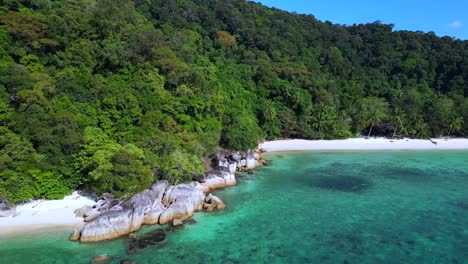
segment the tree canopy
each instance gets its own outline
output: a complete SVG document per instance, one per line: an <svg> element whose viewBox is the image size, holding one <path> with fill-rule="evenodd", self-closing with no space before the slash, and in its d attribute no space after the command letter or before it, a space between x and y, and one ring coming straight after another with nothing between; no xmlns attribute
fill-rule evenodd
<svg viewBox="0 0 468 264"><path fill-rule="evenodd" d="M244 0L213 1L209 0L68 0L47 1L7 0L0 7L0 196L7 196L10 201L19 202L38 197L57 198L77 188L97 193L108 192L123 196L139 191L156 179L167 179L173 183L190 180L192 174L204 173L206 158L216 153L220 147L236 150L246 150L256 147L258 139L284 137L319 139L349 137L359 133L371 135L422 137L447 135L468 136L468 41L436 36L432 33L394 31L393 26L378 22L348 26L319 21L311 15L297 15Z"/></svg>

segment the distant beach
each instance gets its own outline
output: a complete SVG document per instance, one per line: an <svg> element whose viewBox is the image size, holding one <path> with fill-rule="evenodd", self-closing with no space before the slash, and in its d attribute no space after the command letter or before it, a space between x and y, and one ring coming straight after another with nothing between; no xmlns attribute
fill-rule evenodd
<svg viewBox="0 0 468 264"><path fill-rule="evenodd" d="M291 139L268 141L260 144L258 147L268 152L295 151L360 151L413 150L468 150L468 139L464 138L452 138L448 139L440 138L436 138L428 140L418 139L410 139L406 138L402 139L374 138L350 138L352 139L334 140L311 140Z"/></svg>

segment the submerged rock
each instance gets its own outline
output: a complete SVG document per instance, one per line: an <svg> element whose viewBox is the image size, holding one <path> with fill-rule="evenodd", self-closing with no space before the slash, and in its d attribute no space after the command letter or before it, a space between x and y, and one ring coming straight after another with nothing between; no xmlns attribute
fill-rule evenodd
<svg viewBox="0 0 468 264"><path fill-rule="evenodd" d="M102 254L95 257L91 260L91 264L106 264L111 262L112 258L112 257L106 254Z"/></svg>
<svg viewBox="0 0 468 264"><path fill-rule="evenodd" d="M146 233L139 237L130 238L128 242L128 251L130 254L135 253L148 247L157 245L164 241L166 237L166 232L162 229L156 229L154 230Z"/></svg>
<svg viewBox="0 0 468 264"><path fill-rule="evenodd" d="M120 261L120 264L137 264L139 263L133 260L127 259Z"/></svg>

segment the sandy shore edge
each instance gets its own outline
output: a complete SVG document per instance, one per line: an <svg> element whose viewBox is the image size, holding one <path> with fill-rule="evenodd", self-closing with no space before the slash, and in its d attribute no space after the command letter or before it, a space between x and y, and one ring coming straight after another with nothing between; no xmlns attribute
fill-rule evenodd
<svg viewBox="0 0 468 264"><path fill-rule="evenodd" d="M20 234L26 234L67 229L71 232L74 227L78 227L83 224L83 219L75 216L74 211L84 206L91 206L95 204L94 200L81 196L76 192L60 200L40 200L17 206L15 214L9 217L0 217L0 238L10 237ZM336 140L309 140L293 139L269 141L260 144L259 148L263 149L268 152L309 151L363 151L412 150L416 151L447 150L468 150L468 139L464 138L446 139L436 139L428 140L414 139L360 138L352 138L354 139Z"/></svg>
<svg viewBox="0 0 468 264"><path fill-rule="evenodd" d="M21 205L16 206L14 215L7 217L0 217L0 238L9 237L13 235L41 232L45 230L55 230L68 228L71 232L74 227L78 227L83 224L83 218L75 216L75 210L84 206L93 206L96 202L89 198L79 195L76 191L71 195L67 196L60 200L37 200Z"/></svg>
<svg viewBox="0 0 468 264"><path fill-rule="evenodd" d="M259 144L259 148L269 152L305 151L376 151L399 150L417 151L430 150L468 150L468 138L453 138L449 139L439 138L435 138L430 140L416 139L408 139L368 138L350 138L352 139L334 140L313 140L291 139L269 141Z"/></svg>

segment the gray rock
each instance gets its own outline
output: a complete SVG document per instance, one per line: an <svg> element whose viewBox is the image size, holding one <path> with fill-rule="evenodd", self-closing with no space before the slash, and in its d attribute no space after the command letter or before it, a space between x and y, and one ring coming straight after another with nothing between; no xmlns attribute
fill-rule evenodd
<svg viewBox="0 0 468 264"><path fill-rule="evenodd" d="M205 188L205 192L216 189L236 185L237 183L234 173L222 171L217 171L213 172L207 172L206 179L205 183L200 184Z"/></svg>
<svg viewBox="0 0 468 264"><path fill-rule="evenodd" d="M230 159L233 161L238 162L240 161L242 157L240 153L238 152L234 153L233 152L230 156Z"/></svg>
<svg viewBox="0 0 468 264"><path fill-rule="evenodd" d="M253 152L249 150L246 155L246 160L247 162L246 167L248 170L252 170L256 168L256 161L255 156Z"/></svg>
<svg viewBox="0 0 468 264"><path fill-rule="evenodd" d="M81 229L74 229L69 239L72 241L78 241L80 239L81 233Z"/></svg>
<svg viewBox="0 0 468 264"><path fill-rule="evenodd" d="M14 215L16 210L15 209L15 208L7 206L3 204L0 204L0 217L9 217Z"/></svg>
<svg viewBox="0 0 468 264"><path fill-rule="evenodd" d="M236 185L235 172L239 163L233 162L229 163L226 159L227 153L221 153L218 157L221 170L209 172L198 181L194 181L188 184L181 184L174 186L170 186L167 181L159 181L153 184L150 189L145 190L123 201L115 200L111 195L106 195L98 201L92 210L86 211L90 208L84 208L77 213L84 214L86 223L82 230L74 230L71 239L78 239L82 242L91 242L117 238L128 234L139 229L142 224L164 224L171 223L177 225L191 218L196 211L205 209L209 211L224 209L225 205L222 200L211 194L208 197L204 194L211 190ZM234 153L230 156L231 160L240 158L240 163L248 167L250 160L256 161L253 152L243 153Z"/></svg>
<svg viewBox="0 0 468 264"><path fill-rule="evenodd" d="M255 151L257 152L254 152L254 156L255 160L260 160L261 156L259 152Z"/></svg>
<svg viewBox="0 0 468 264"><path fill-rule="evenodd" d="M223 201L219 198L211 194L210 194L206 196L205 201L204 207L207 211L220 210L224 209L225 207L225 205Z"/></svg>
<svg viewBox="0 0 468 264"><path fill-rule="evenodd" d="M86 224L81 232L80 241L83 242L91 242L112 239L125 235L137 230L141 227L144 218L143 207L138 207L134 209L113 210L102 213L99 217Z"/></svg>
<svg viewBox="0 0 468 264"><path fill-rule="evenodd" d="M195 175L193 175L192 179L195 181L202 183L204 183L206 181L205 176L206 175L197 174Z"/></svg>
<svg viewBox="0 0 468 264"><path fill-rule="evenodd" d="M237 164L235 163L230 163L229 166L229 172L234 174L236 172L237 168Z"/></svg>
<svg viewBox="0 0 468 264"><path fill-rule="evenodd" d="M244 159L242 159L239 163L239 165L241 168L246 166L247 165L247 161Z"/></svg>
<svg viewBox="0 0 468 264"><path fill-rule="evenodd" d="M148 213L144 215L143 224L147 225L151 225L159 223L159 218L161 214L165 209L162 204L161 204L156 207L157 208L152 208Z"/></svg>
<svg viewBox="0 0 468 264"><path fill-rule="evenodd" d="M162 196L162 194L160 195L156 192L152 190L148 189L134 195L128 199L122 202L120 205L123 209L130 209L138 207L142 207L145 213L149 212L153 207L153 204L157 201L158 203L161 199L158 200L159 196Z"/></svg>
<svg viewBox="0 0 468 264"><path fill-rule="evenodd" d="M202 209L205 196L202 186L198 183L199 184L182 184L175 186L170 186L167 190L162 200L162 204L167 207L161 214L159 220L159 224L164 224L168 223L177 218L183 221L189 218L193 215L195 211Z"/></svg>
<svg viewBox="0 0 468 264"><path fill-rule="evenodd" d="M93 208L92 206L85 205L87 206L84 206L75 210L74 212L76 217L83 217L89 212L94 209Z"/></svg>
<svg viewBox="0 0 468 264"><path fill-rule="evenodd" d="M152 185L150 189L156 192L161 199L169 185L168 181L164 180L162 181L158 181L153 184Z"/></svg>

